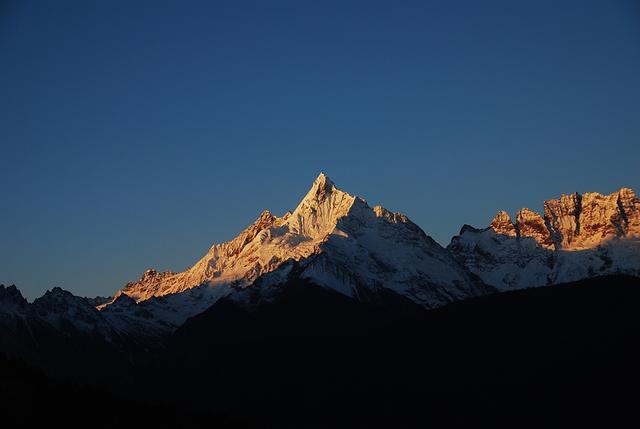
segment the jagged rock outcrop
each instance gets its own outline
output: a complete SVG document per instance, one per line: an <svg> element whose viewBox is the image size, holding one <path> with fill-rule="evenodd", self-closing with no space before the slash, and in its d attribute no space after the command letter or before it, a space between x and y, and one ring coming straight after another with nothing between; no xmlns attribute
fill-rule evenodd
<svg viewBox="0 0 640 429"><path fill-rule="evenodd" d="M139 280L133 282L129 282L123 289L116 293L112 301L116 300L120 295L124 294L136 300L141 300L146 299L159 293L164 283L176 275L176 273L170 271L160 272L153 269L147 269ZM103 307L109 304L109 301L100 305Z"/></svg>
<svg viewBox="0 0 640 429"><path fill-rule="evenodd" d="M623 274L640 275L640 200L631 189L624 188L607 196L595 193L563 195L558 199L549 200L544 203L544 217L526 208L517 212L514 235L508 224L510 220L507 213L500 212L486 230L463 228L459 236L454 237L448 248L457 260L489 284L503 290L537 286L577 280L598 275L619 273Z"/></svg>
<svg viewBox="0 0 640 429"><path fill-rule="evenodd" d="M579 220L581 209L581 195L575 193L570 195L563 195L558 199L545 201L544 206L544 213L545 219L548 223L548 230L552 240L556 248L565 248L573 241L574 237L580 233L579 224Z"/></svg>
<svg viewBox="0 0 640 429"><path fill-rule="evenodd" d="M509 215L506 211L499 211L495 217L490 224L490 226L496 233L512 237L515 237L517 234L516 228L513 223Z"/></svg>
<svg viewBox="0 0 640 429"><path fill-rule="evenodd" d="M523 208L517 212L516 223L517 236L525 238L528 237L532 238L540 245L545 248L552 248L553 244L550 233L547 227L545 219L537 213L532 211L527 208Z"/></svg>
<svg viewBox="0 0 640 429"><path fill-rule="evenodd" d="M594 247L611 238L619 237L637 236L640 232L640 201L632 189L623 188L619 191L606 196L598 193L589 192L582 195L576 193L571 195L563 195L558 199L546 201L544 206L545 218L549 224L549 230L556 249L575 250Z"/></svg>
<svg viewBox="0 0 640 429"><path fill-rule="evenodd" d="M4 284L0 284L0 310L1 310L7 313L14 313L23 311L27 307L28 303L19 290L14 284L5 288Z"/></svg>

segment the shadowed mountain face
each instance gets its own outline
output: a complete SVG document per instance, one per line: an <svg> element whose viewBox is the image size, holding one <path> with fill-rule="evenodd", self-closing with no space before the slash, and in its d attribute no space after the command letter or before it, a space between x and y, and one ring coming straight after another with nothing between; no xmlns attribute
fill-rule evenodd
<svg viewBox="0 0 640 429"><path fill-rule="evenodd" d="M128 408L124 411L105 410L106 417L94 416L105 428L117 421L119 426L132 427L142 420L137 412L131 416L131 406L154 413L145 422L155 421L159 408L168 417L158 422L159 427L206 427L213 421L228 422L220 415L233 415L255 427L413 427L487 423L523 427L550 424L619 424L633 419L638 398L634 390L640 380L635 343L640 333L640 316L635 305L640 298L640 279L631 277L609 276L549 287L494 294L455 303L431 311L396 293L375 294L356 300L306 281L294 280L285 283L266 301L223 298L202 314L192 317L172 335L159 339L162 345L139 353L127 367L118 355L82 338L78 332L29 330L43 357L81 371L93 370L101 376L96 382L127 400L93 389L78 390L57 382L45 381L45 388L20 372L11 370L12 377L0 380L6 399L24 398L40 410L56 410L79 397L83 413L104 403L117 403ZM84 414L69 417L53 412L46 422L79 422Z"/></svg>
<svg viewBox="0 0 640 429"><path fill-rule="evenodd" d="M235 420L212 411L191 412L187 413L178 408L141 398L125 399L119 395L93 387L81 386L49 378L43 373L17 360L0 356L0 402L2 406L2 427L33 427L94 428L142 428L146 427L161 428L201 427L232 428L236 429L254 427L241 420Z"/></svg>
<svg viewBox="0 0 640 429"><path fill-rule="evenodd" d="M595 424L615 426L634 421L638 396L636 387L640 379L636 341L640 332L640 315L635 307L640 297L640 279L614 275L551 287L515 291L467 300L429 311L402 297L357 301L313 284L286 284L278 299L252 310L235 301L223 298L207 311L189 321L168 338L166 350L153 353L153 361L124 371L100 362L96 368L110 375L107 387L116 394L93 388L80 388L51 380L17 362L0 359L0 398L6 406L2 421L24 424L39 422L79 428L90 420L95 427L152 425L156 427L410 427L497 424L512 427Z"/></svg>
<svg viewBox="0 0 640 429"><path fill-rule="evenodd" d="M155 367L139 374L133 390L138 397L149 389L157 398L167 391L173 403L197 410L210 405L267 425L294 427L418 427L428 424L449 425L453 423L501 423L519 427L554 422L568 424L589 422L610 423L623 421L633 415L637 394L630 390L640 381L635 340L640 332L640 317L635 306L640 297L640 279L615 275L545 288L504 293L468 300L429 311L402 297L380 301L353 301L335 292L310 284L286 284L279 299L252 310L227 298L190 320L174 333Z"/></svg>

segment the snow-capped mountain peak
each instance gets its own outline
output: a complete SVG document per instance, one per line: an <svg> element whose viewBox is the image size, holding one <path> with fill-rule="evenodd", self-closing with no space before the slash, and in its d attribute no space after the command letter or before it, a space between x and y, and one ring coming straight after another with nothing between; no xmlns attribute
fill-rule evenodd
<svg viewBox="0 0 640 429"><path fill-rule="evenodd" d="M335 184L322 172L313 183L312 187L286 221L286 225L291 233L299 234L306 237L321 238L331 232L336 225L338 219L346 215L349 211L357 198L350 195L336 188Z"/></svg>
<svg viewBox="0 0 640 429"><path fill-rule="evenodd" d="M232 240L212 246L204 257L186 271L178 273L147 270L139 281L130 283L114 296L125 294L141 304L153 297L165 297L168 303L181 307L180 313L186 317L211 305L221 297L240 292L268 274L261 282L262 286L286 280L293 266L300 277L356 298L364 288L375 290L382 288L390 289L425 306L435 306L462 297L480 294L477 283L464 268L458 265L447 252L404 215L392 212L381 206L371 208L363 199L340 190L325 174L321 172L294 211L278 217L266 210L247 228Z"/></svg>
<svg viewBox="0 0 640 429"><path fill-rule="evenodd" d="M338 219L347 215L356 198L336 188L335 184L322 172L313 183L311 188L293 212L289 212L279 218L266 210L248 227L231 241L213 245L204 257L192 267L184 272L178 273L168 272L160 273L154 270L148 270L139 281L130 283L120 292L126 294L139 302L154 296L162 296L181 292L206 283L210 286L219 285L247 286L261 275L277 268L286 260L297 260L308 257L318 251L317 246L335 229Z"/></svg>
<svg viewBox="0 0 640 429"><path fill-rule="evenodd" d="M120 293L125 293L139 302L154 296L162 296L183 292L194 287L203 285L244 287L250 284L263 274L275 270L285 261L306 258L318 251L317 247L334 229L339 219L348 213L356 198L337 189L331 180L325 174L320 174L309 191L294 211L279 218L266 210L248 227L235 238L227 242L213 245L204 257L188 270L180 273L147 271L139 281L128 284Z"/></svg>

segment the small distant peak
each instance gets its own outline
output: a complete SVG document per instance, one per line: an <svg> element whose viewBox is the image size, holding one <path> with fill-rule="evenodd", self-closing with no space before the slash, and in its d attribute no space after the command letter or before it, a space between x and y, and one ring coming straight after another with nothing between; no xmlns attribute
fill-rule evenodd
<svg viewBox="0 0 640 429"><path fill-rule="evenodd" d="M114 300L114 297L109 297L97 296L95 297L85 297L84 299L94 307L98 308L110 303Z"/></svg>
<svg viewBox="0 0 640 429"><path fill-rule="evenodd" d="M313 193L317 196L323 196L329 193L334 189L336 189L335 185L331 179L322 172L321 172L314 182L312 188Z"/></svg>
<svg viewBox="0 0 640 429"><path fill-rule="evenodd" d="M502 210L500 210L493 219L492 224L495 223L502 223L511 222L511 220L510 216L506 211Z"/></svg>
<svg viewBox="0 0 640 429"><path fill-rule="evenodd" d="M516 225L519 231L522 232L522 229L525 228L525 224L537 224L544 225L544 219L539 213L529 209L525 207L519 210L516 215Z"/></svg>
<svg viewBox="0 0 640 429"><path fill-rule="evenodd" d="M156 269L150 268L144 272L139 281L143 282L148 281L153 281L175 274L174 272L170 271L159 272Z"/></svg>
<svg viewBox="0 0 640 429"><path fill-rule="evenodd" d="M461 229L459 233L459 235L462 235L466 233L478 233L484 231L481 229L479 229L467 224L464 224Z"/></svg>
<svg viewBox="0 0 640 429"><path fill-rule="evenodd" d="M42 297L36 299L39 300L45 300L43 301L52 300L59 300L76 297L72 293L59 287L54 287L50 290L47 290Z"/></svg>
<svg viewBox="0 0 640 429"><path fill-rule="evenodd" d="M110 305L123 306L127 306L136 305L136 301L130 296L125 293L120 293L119 295L118 293L110 303Z"/></svg>
<svg viewBox="0 0 640 429"><path fill-rule="evenodd" d="M254 230L255 228L261 229L269 227L274 223L277 218L276 216L272 214L269 210L264 210L248 229Z"/></svg>
<svg viewBox="0 0 640 429"><path fill-rule="evenodd" d="M373 207L374 214L375 212L376 217L383 218L393 223L409 223L410 221L407 216L406 216L401 213L396 212L392 212L381 205L377 205Z"/></svg>
<svg viewBox="0 0 640 429"><path fill-rule="evenodd" d="M158 271L152 268L148 268L144 273L143 272L142 279L147 279L155 277L159 274Z"/></svg>
<svg viewBox="0 0 640 429"><path fill-rule="evenodd" d="M510 236L516 236L516 228L507 212L501 209L496 215L490 224L490 228L494 230L496 233L505 235Z"/></svg>
<svg viewBox="0 0 640 429"><path fill-rule="evenodd" d="M619 196L623 198L627 198L632 199L636 198L636 194L634 190L630 188L626 188L622 187L618 192Z"/></svg>
<svg viewBox="0 0 640 429"><path fill-rule="evenodd" d="M265 219L270 218L275 216L268 210L264 210L259 217L259 219Z"/></svg>
<svg viewBox="0 0 640 429"><path fill-rule="evenodd" d="M250 225L237 237L231 242L233 242L237 252L239 252L241 248L253 240L261 231L273 227L279 219L268 210L264 210L258 218ZM214 244L212 248L213 249L218 245Z"/></svg>
<svg viewBox="0 0 640 429"><path fill-rule="evenodd" d="M314 182L315 183L316 183L320 186L334 186L334 184L330 178L323 172L321 172L318 176Z"/></svg>
<svg viewBox="0 0 640 429"><path fill-rule="evenodd" d="M9 286L4 287L6 286L4 284L0 284L0 291L14 292L18 292L18 288L13 284Z"/></svg>
<svg viewBox="0 0 640 429"><path fill-rule="evenodd" d="M330 195L337 189L333 181L324 173L320 173L318 177L315 179L311 188L304 198L301 203L314 201L319 202L324 200L326 196Z"/></svg>
<svg viewBox="0 0 640 429"><path fill-rule="evenodd" d="M523 220L536 219L542 219L542 216L538 213L528 208L524 207L517 212L517 221Z"/></svg>
<svg viewBox="0 0 640 429"><path fill-rule="evenodd" d="M560 197L560 203L566 206L570 205L574 206L578 204L582 197L583 196L577 191L570 194L562 194Z"/></svg>
<svg viewBox="0 0 640 429"><path fill-rule="evenodd" d="M16 303L26 303L26 301L17 287L13 285L6 287L4 285L0 285L0 302L6 301L10 301Z"/></svg>
<svg viewBox="0 0 640 429"><path fill-rule="evenodd" d="M384 207L380 205L377 205L373 207L374 213L375 213L377 217L383 217L388 215L392 213Z"/></svg>

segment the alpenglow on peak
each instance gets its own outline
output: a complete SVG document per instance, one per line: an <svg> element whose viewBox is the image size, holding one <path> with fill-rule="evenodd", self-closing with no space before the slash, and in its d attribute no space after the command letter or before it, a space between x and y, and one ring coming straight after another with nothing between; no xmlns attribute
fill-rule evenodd
<svg viewBox="0 0 640 429"><path fill-rule="evenodd" d="M248 227L235 238L227 242L213 245L204 257L188 270L180 273L166 272L153 277L150 283L144 275L140 281L129 283L121 292L130 296L139 302L155 296L163 296L178 293L204 284L213 285L222 285L231 284L245 286L256 280L260 275L274 270L287 260L297 261L316 253L318 244L333 232L339 219L347 215L357 198L337 189L335 185L323 172L313 182L310 189L293 212L288 212L280 218L266 210Z"/></svg>
<svg viewBox="0 0 640 429"><path fill-rule="evenodd" d="M545 200L543 214L524 208L518 211L514 222L505 211L501 211L486 229L464 228L459 235L453 238L448 248L457 260L488 284L502 290L509 290L563 283L601 275L620 274L640 276L640 198L628 187L607 195L593 192L564 194L558 198Z"/></svg>
<svg viewBox="0 0 640 429"><path fill-rule="evenodd" d="M275 285L291 279L292 275L355 298L384 289L389 289L422 305L432 307L467 296L473 296L481 293L476 280L440 246L404 215L392 212L380 206L371 208L364 199L339 190L324 172L320 174L294 211L278 217L265 210L256 221L231 241L213 245L204 257L189 269L179 273L167 272L144 276L138 281L127 284L115 297L124 294L140 303L155 297L178 300L180 308L193 307L186 317L203 310L221 297L239 293L246 289L264 291L266 284ZM249 288L259 281L261 288Z"/></svg>

